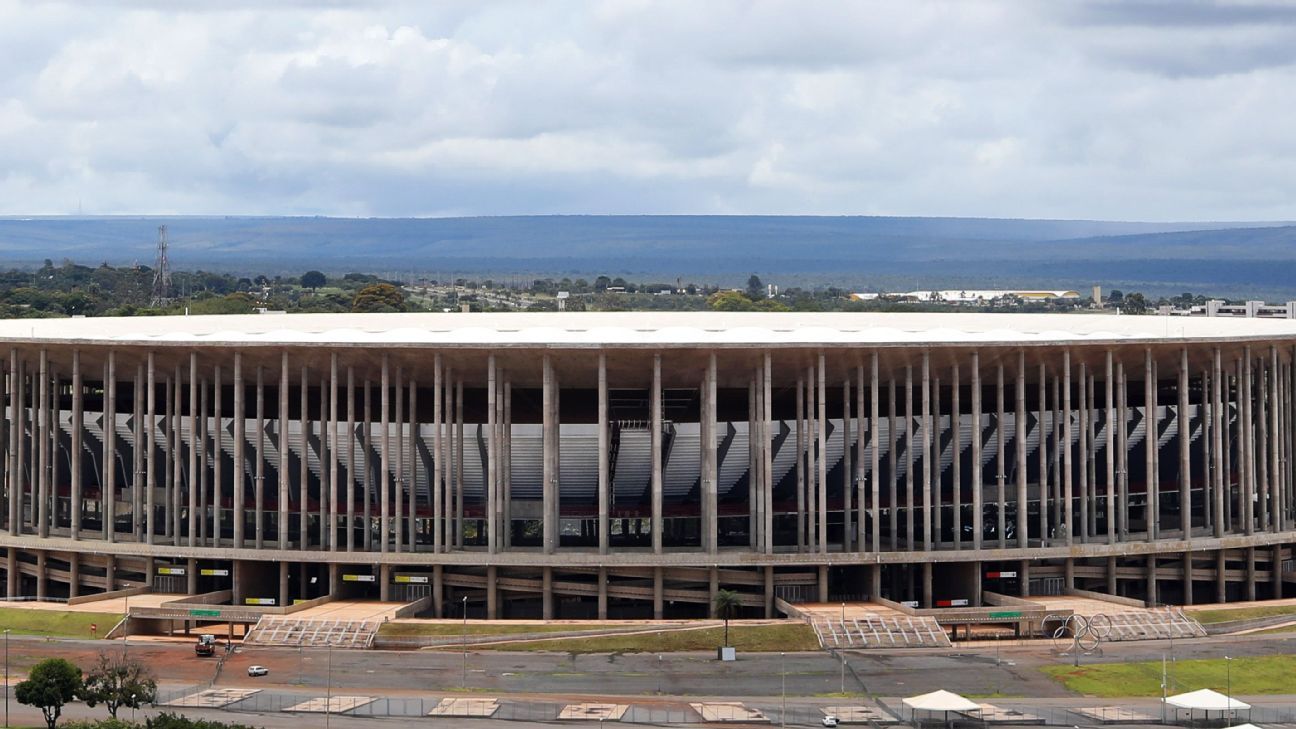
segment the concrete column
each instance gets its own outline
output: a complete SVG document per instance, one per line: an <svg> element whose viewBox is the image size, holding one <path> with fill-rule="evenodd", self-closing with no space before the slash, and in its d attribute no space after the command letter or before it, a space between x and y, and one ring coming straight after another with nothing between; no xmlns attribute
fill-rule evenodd
<svg viewBox="0 0 1296 729"><path fill-rule="evenodd" d="M662 554L663 510L662 436L662 403L661 358L660 353L653 353L652 389L650 396L650 422L651 483L651 539L654 554Z"/></svg>
<svg viewBox="0 0 1296 729"><path fill-rule="evenodd" d="M1061 455L1063 475L1063 500L1060 506L1061 524L1063 531L1064 544L1068 546L1073 544L1074 525L1073 476L1072 460L1073 444L1071 401L1071 363L1070 350L1063 352L1063 372L1062 395L1063 410Z"/></svg>
<svg viewBox="0 0 1296 729"><path fill-rule="evenodd" d="M961 380L959 363L956 359L952 365L951 380L951 421L953 458L952 459L952 525L953 548L957 551L962 549L962 532L963 524L962 505L962 451Z"/></svg>
<svg viewBox="0 0 1296 729"><path fill-rule="evenodd" d="M863 552L868 550L867 488L866 483L868 476L865 466L865 458L866 438L864 426L865 418L865 383L863 366L857 366L856 371L854 426L856 441L854 463L855 516L854 551Z"/></svg>
<svg viewBox="0 0 1296 729"><path fill-rule="evenodd" d="M264 488L266 455L265 414L264 368L258 364L256 368L256 430L257 436L254 492L255 506L255 541L256 549L260 550L264 548ZM180 385L177 381L177 391Z"/></svg>
<svg viewBox="0 0 1296 729"><path fill-rule="evenodd" d="M492 565L487 567L487 618L491 620L499 619L498 567Z"/></svg>
<svg viewBox="0 0 1296 729"><path fill-rule="evenodd" d="M199 474L198 456L200 445L198 438L198 394L199 396L197 354L192 352L189 359L188 401L189 445L187 449L188 459L188 487L185 508L187 536L187 542L190 547L198 546L197 535L198 515L197 511ZM179 543L179 534L177 534L177 543Z"/></svg>
<svg viewBox="0 0 1296 729"><path fill-rule="evenodd" d="M972 379L971 391L972 401L972 449L973 549L979 551L982 547L983 526L982 443L982 396L979 357L979 352L973 350L971 363Z"/></svg>
<svg viewBox="0 0 1296 729"><path fill-rule="evenodd" d="M462 377L455 382L456 423L455 432L455 547L463 549L464 527L464 390ZM555 423L553 457L555 465L554 469L553 496L552 504L553 514L549 518L554 530L554 545L557 546L557 523L559 508L558 492L560 475L557 467L558 455L557 425ZM556 412L558 395L556 376L553 396L555 404L554 420L557 421Z"/></svg>
<svg viewBox="0 0 1296 729"><path fill-rule="evenodd" d="M598 620L607 620L608 616L608 576L606 568L600 567L597 576L599 582L597 612Z"/></svg>
<svg viewBox="0 0 1296 729"><path fill-rule="evenodd" d="M143 528L145 544L153 544L153 533L157 531L154 521L156 510L153 505L154 493L157 489L157 366L153 353L149 352L145 369L146 375L144 395L146 399L145 406L144 433L144 502ZM235 352L235 384L240 383L241 371L239 367L241 355ZM242 453L236 435L235 446L235 464L241 463L237 455ZM236 516L242 499L235 504ZM236 536L243 532L236 526ZM241 542L236 541L235 546L241 546ZM236 395L236 402L241 402Z"/></svg>
<svg viewBox="0 0 1296 729"><path fill-rule="evenodd" d="M207 381L205 377L199 381L199 411L198 430L195 436L199 455L198 488L198 502L196 506L198 517L198 545L208 545L209 533L207 514L208 506L212 499L209 494L211 486L210 473L209 425L208 420L210 395ZM133 487L132 492L137 493L137 489Z"/></svg>
<svg viewBox="0 0 1296 729"><path fill-rule="evenodd" d="M108 455L104 459L103 502L104 528L106 539L110 544L116 541L115 519L116 497L116 476L115 459L117 434L115 425L116 417L116 406L115 402L117 393L115 352L109 349L107 361L107 413L105 418L107 425L104 429L104 453Z"/></svg>
<svg viewBox="0 0 1296 729"><path fill-rule="evenodd" d="M719 582L718 569L714 567L709 570L708 610L708 618L715 619L718 617L715 609L715 602L717 594L719 590ZM826 591L826 579L822 579L820 587L821 595Z"/></svg>
<svg viewBox="0 0 1296 729"><path fill-rule="evenodd" d="M774 601L775 599L775 590L774 567L771 565L767 565L763 568L764 582L764 617L771 620L775 615Z"/></svg>
<svg viewBox="0 0 1296 729"><path fill-rule="evenodd" d="M763 440L762 429L760 420L761 398L760 372L758 368L753 371L748 388L748 485L749 529L749 546L753 552L762 552L764 543L764 493L763 460L761 452Z"/></svg>
<svg viewBox="0 0 1296 729"><path fill-rule="evenodd" d="M276 420L277 445L279 456L277 472L278 476L276 530L279 550L287 549L289 544L289 518L288 514L289 496L289 488L288 459L290 450L288 446L287 431L287 423L289 407L289 371L288 354L285 350L281 355L280 375L278 389L278 410Z"/></svg>
<svg viewBox="0 0 1296 729"><path fill-rule="evenodd" d="M1106 592L1110 595L1118 595L1117 557L1108 557L1106 560L1106 568L1105 572L1106 580Z"/></svg>
<svg viewBox="0 0 1296 729"><path fill-rule="evenodd" d="M27 405L26 380L27 375L25 362L17 359L15 392L12 402L15 402L16 416L12 429L17 432L16 459L16 468L12 471L16 476L16 488L13 493L12 507L15 515L11 523L11 534L21 534L25 532L26 520L24 504L31 482L27 461L28 442L25 434L29 417L29 410ZM105 474L112 474L112 469L108 464L109 459L104 459ZM106 522L109 538L111 538L111 522ZM109 429L105 431L105 438L113 431ZM105 490L105 498L110 501ZM106 371L104 379L108 379Z"/></svg>
<svg viewBox="0 0 1296 729"><path fill-rule="evenodd" d="M796 457L795 468L797 503L797 552L804 552L806 544L806 505L805 500L806 486L808 479L806 473L806 449L808 420L805 415L805 380L798 377L796 387L796 418L797 422L796 437Z"/></svg>
<svg viewBox="0 0 1296 729"><path fill-rule="evenodd" d="M1222 549L1216 551L1215 571L1216 585L1216 602L1221 603L1225 603L1227 598L1227 592L1226 551Z"/></svg>
<svg viewBox="0 0 1296 729"><path fill-rule="evenodd" d="M816 530L818 541L818 553L823 554L828 552L827 461L827 439L828 421L826 407L827 395L825 357L821 352L818 357L817 377L818 384L816 426L818 436L817 479L818 524ZM713 353L711 360L711 411L713 421L715 416L715 358ZM714 455L713 457L712 489L713 495L715 490ZM714 428L711 435L714 454Z"/></svg>
<svg viewBox="0 0 1296 729"><path fill-rule="evenodd" d="M380 430L380 464L378 480L380 523L379 535L380 543L380 553L388 553L391 534L390 521L390 432L390 364L388 355L384 353L382 357L380 383L380 416L379 420Z"/></svg>
<svg viewBox="0 0 1296 729"><path fill-rule="evenodd" d="M330 354L330 368L328 380L328 427L325 441L328 453L328 495L327 542L330 550L335 551L339 549L337 534L339 507L338 501L345 496L346 489L340 489L338 484L340 472L339 463L341 445L338 441L339 401L339 370L337 353ZM283 376L286 383L287 363L285 357ZM287 490L285 485L281 490L286 495ZM287 508L283 505L281 511ZM283 399L286 404L286 395Z"/></svg>
<svg viewBox="0 0 1296 729"><path fill-rule="evenodd" d="M1179 491L1180 503L1180 527L1183 540L1191 540L1191 453L1190 449L1191 431L1191 420L1189 416L1189 403L1188 390L1189 386L1188 353L1185 347L1181 352L1178 383L1178 407L1177 420L1179 435L1180 477Z"/></svg>
<svg viewBox="0 0 1296 729"><path fill-rule="evenodd" d="M934 600L933 593L933 566L931 562L922 562L921 567L922 587L921 600L922 607L925 609L932 609Z"/></svg>
<svg viewBox="0 0 1296 729"><path fill-rule="evenodd" d="M75 541L79 539L82 517L82 482L84 413L83 404L83 385L80 365L79 350L74 350L72 368L72 453L70 469L70 538Z"/></svg>
<svg viewBox="0 0 1296 729"><path fill-rule="evenodd" d="M188 558L186 561L186 595L193 595L197 594L197 584L198 571L196 558Z"/></svg>
<svg viewBox="0 0 1296 729"><path fill-rule="evenodd" d="M43 601L47 595L48 553L44 550L37 550L36 555L37 559L36 568L36 597L38 601Z"/></svg>
<svg viewBox="0 0 1296 729"><path fill-rule="evenodd" d="M136 366L135 378L132 383L133 404L132 417L133 421L132 436L136 447L132 448L131 506L131 532L136 540L143 541L143 496L145 480L145 418L145 369L142 363Z"/></svg>
<svg viewBox="0 0 1296 729"><path fill-rule="evenodd" d="M915 490L914 467L915 463L914 444L914 421L913 404L914 394L912 365L906 365L905 370L904 406L905 412L905 479L906 497L905 501L906 513L906 546L908 551L914 551L916 547Z"/></svg>
<svg viewBox="0 0 1296 729"><path fill-rule="evenodd" d="M1077 478L1079 491L1077 495L1078 513L1076 524L1081 543L1087 543L1089 531L1089 472L1088 465L1090 449L1089 428L1089 415L1090 411L1088 385L1087 367L1085 362L1080 362L1078 368L1077 395L1077 420L1078 430L1077 459L1078 471Z"/></svg>
<svg viewBox="0 0 1296 729"><path fill-rule="evenodd" d="M774 554L774 445L771 440L774 435L774 365L771 361L770 353L766 352L763 356L763 364L761 376L761 454L763 478L762 491L765 502L765 526L762 530L765 541L764 554Z"/></svg>
<svg viewBox="0 0 1296 729"><path fill-rule="evenodd" d="M1128 439L1128 414L1127 403L1128 391L1123 362L1117 362L1116 376L1117 380L1117 443L1116 452L1118 476L1117 520L1118 538L1123 541L1129 538L1129 481L1128 464L1129 460Z"/></svg>
<svg viewBox="0 0 1296 729"><path fill-rule="evenodd" d="M498 386L495 357L492 353L487 359L487 430L486 499L486 529L488 552L494 555L498 550L497 522L496 517L499 481L498 477L499 471L497 462L499 458L497 407L497 390Z"/></svg>
<svg viewBox="0 0 1296 729"><path fill-rule="evenodd" d="M11 547L7 549L6 574L6 594L8 598L13 598L18 597L19 585L19 578L17 560L17 548ZM108 558L111 562L112 557L109 554ZM111 583L111 571L109 575Z"/></svg>
<svg viewBox="0 0 1296 729"><path fill-rule="evenodd" d="M50 435L50 382L47 350L42 348L39 354L38 375L34 386L38 388L33 397L33 404L36 408L36 427L33 432L36 443L36 501L32 510L37 535L43 539L49 536L50 473L49 469L51 440ZM44 575L43 569L38 579L38 591L43 593ZM45 559L41 551L38 555L39 560Z"/></svg>
<svg viewBox="0 0 1296 729"><path fill-rule="evenodd" d="M934 459L931 487L932 501L932 537L934 548L939 548L943 539L943 523L942 472L940 465L942 452L941 443L943 428L941 413L941 379L933 376L931 389L932 395L932 406L930 419L932 424L932 432L926 440L930 445L931 452Z"/></svg>
<svg viewBox="0 0 1296 729"><path fill-rule="evenodd" d="M870 516L872 549L875 553L881 551L880 528L880 437L880 408L879 401L880 389L879 356L876 350L871 354L870 377L870 470L869 475L870 487L869 491L870 497L869 512Z"/></svg>
<svg viewBox="0 0 1296 729"><path fill-rule="evenodd" d="M444 401L441 353L434 354L433 373L433 468L432 479L433 553L440 553L444 551L443 540L445 529L446 514L443 493L444 462L442 429ZM352 504L348 502L348 551L351 551L351 514ZM434 598L439 614L442 600ZM348 389L350 392L350 368L348 368ZM348 432L354 431L348 418ZM348 462L348 472L352 473L352 466Z"/></svg>
<svg viewBox="0 0 1296 729"><path fill-rule="evenodd" d="M75 598L80 596L80 553L69 553L69 582L68 586L69 594L69 598Z"/></svg>
<svg viewBox="0 0 1296 729"><path fill-rule="evenodd" d="M542 567L542 619L547 620L552 620L554 616L553 591L552 586L553 572L551 567Z"/></svg>
<svg viewBox="0 0 1296 729"><path fill-rule="evenodd" d="M1271 599L1283 599L1283 593L1282 550L1282 544L1276 544L1272 546L1271 567L1271 572L1272 592Z"/></svg>
<svg viewBox="0 0 1296 729"><path fill-rule="evenodd" d="M663 619L664 611L664 604L663 595L664 591L663 580L663 572L661 567L653 567L653 607L654 619L659 620Z"/></svg>
<svg viewBox="0 0 1296 729"><path fill-rule="evenodd" d="M922 354L921 367L921 443L922 471L921 494L923 550L930 552L933 548L932 494L933 490L932 445L933 436L932 395L930 364L930 351L924 350Z"/></svg>
<svg viewBox="0 0 1296 729"><path fill-rule="evenodd" d="M1040 546L1050 545L1049 513L1050 491L1049 468L1049 432L1046 428L1048 409L1048 385L1047 366L1042 360L1038 367L1038 400L1037 407L1038 449L1038 477L1039 524Z"/></svg>
<svg viewBox="0 0 1296 729"><path fill-rule="evenodd" d="M386 563L379 564L379 580L380 600L386 602L391 600L391 569L390 565ZM493 567L488 569L488 592L492 581L489 575Z"/></svg>
<svg viewBox="0 0 1296 729"><path fill-rule="evenodd" d="M827 602L829 598L828 569L826 565L819 565L817 578L818 594L818 601L822 603Z"/></svg>
<svg viewBox="0 0 1296 729"><path fill-rule="evenodd" d="M328 563L328 594L331 598L336 599L341 596L341 589L340 566L336 563Z"/></svg>
<svg viewBox="0 0 1296 729"><path fill-rule="evenodd" d="M445 617L444 610L444 569L443 565L433 565L432 585L433 595L433 611L435 619L442 619Z"/></svg>
<svg viewBox="0 0 1296 729"><path fill-rule="evenodd" d="M842 398L843 422L842 492L843 496L842 521L843 525L841 551L850 553L853 533L852 526L852 470L853 428L851 408L851 382L849 376L843 382Z"/></svg>
<svg viewBox="0 0 1296 729"><path fill-rule="evenodd" d="M21 534L20 506L23 477L20 465L21 442L19 436L22 430L22 408L20 404L18 384L18 361L16 348L11 348L8 382L9 415L4 424L7 429L8 447L6 469L8 477L8 517L6 525L10 534Z"/></svg>
<svg viewBox="0 0 1296 729"><path fill-rule="evenodd" d="M1026 441L1027 437L1026 384L1025 377L1026 365L1024 351L1019 351L1016 384L1015 436L1016 440L1016 498L1017 506L1016 517L1017 545L1025 548L1029 544L1028 515L1028 477Z"/></svg>
<svg viewBox="0 0 1296 729"><path fill-rule="evenodd" d="M105 592L113 592L116 588L116 563L114 555L105 555ZM11 558L16 556L11 549Z"/></svg>
<svg viewBox="0 0 1296 729"><path fill-rule="evenodd" d="M223 417L223 394L221 372L221 368L218 364L213 371L213 405L212 450L213 456L212 483L211 546L218 546L222 538L223 492L223 448L221 444L221 436L224 432Z"/></svg>
<svg viewBox="0 0 1296 729"><path fill-rule="evenodd" d="M1218 538L1223 536L1228 524L1225 512L1225 488L1224 447L1223 368L1220 348L1216 347L1212 355L1211 397L1212 439L1212 482L1214 502L1214 536Z"/></svg>
<svg viewBox="0 0 1296 729"><path fill-rule="evenodd" d="M278 605L282 607L289 605L289 564L285 561L279 561L279 576L278 574L279 590Z"/></svg>
<svg viewBox="0 0 1296 729"><path fill-rule="evenodd" d="M244 526L246 520L244 504L246 463L244 451L246 440L245 430L244 391L241 352L236 350L234 357L234 435L233 512L233 546L237 549L243 547ZM152 353L150 353L149 375L150 383L149 392L150 402L149 409L152 414L152 397L154 389ZM152 486L150 482L149 493L149 523L150 543L153 530Z"/></svg>
<svg viewBox="0 0 1296 729"><path fill-rule="evenodd" d="M1116 423L1113 380L1114 372L1112 351L1108 349L1105 356L1104 399L1106 430L1105 454L1106 462L1106 496L1107 500L1105 512L1106 516L1108 543L1114 545L1117 541L1116 495L1115 490L1116 476L1115 453L1115 437Z"/></svg>
<svg viewBox="0 0 1296 729"><path fill-rule="evenodd" d="M299 387L299 410L300 452L303 456L299 461L299 515L300 549L305 550L310 548L309 521L309 479L308 460L305 456L310 448L309 437L309 372L308 367L302 366ZM369 415L371 398L368 380L365 380L365 506L364 543L367 552L370 545L372 531L369 521L370 462L369 455L372 445L372 440Z"/></svg>
<svg viewBox="0 0 1296 729"><path fill-rule="evenodd" d="M409 462L407 527L409 552L418 551L418 492L419 472L424 466L417 447L420 437L420 423L418 417L417 395L418 391L417 381L412 372L408 384L408 453ZM503 455L503 473L507 475L510 448L506 429L502 445ZM503 498L504 515L508 515L508 492L505 490ZM331 418L331 429L335 434L337 429L337 416L335 412ZM509 395L509 384L507 379L504 384L506 401ZM508 546L507 534L503 536L502 545ZM336 519L336 505L334 511L334 522ZM506 521L501 522L505 525L511 522Z"/></svg>
<svg viewBox="0 0 1296 729"><path fill-rule="evenodd" d="M890 535L890 549L894 551L900 549L898 507L899 503L897 479L896 478L898 457L896 451L898 432L898 426L896 402L896 384L893 376L888 378L888 471L890 475L888 486L889 505L888 516Z"/></svg>
<svg viewBox="0 0 1296 729"><path fill-rule="evenodd" d="M550 356L545 354L542 363L543 374L542 395L542 442L543 448L542 463L543 469L542 498L543 520L542 524L543 540L543 549L546 554L554 553L557 541L558 530L553 516L556 509L556 474L555 433L558 427L553 406L555 385L552 362Z"/></svg>
<svg viewBox="0 0 1296 729"><path fill-rule="evenodd" d="M1242 436L1239 440L1243 458L1243 482L1241 512L1244 534L1250 535L1254 532L1256 480L1255 475L1255 443L1253 412L1252 356L1250 346L1246 347L1241 382L1240 395L1242 416L1241 425Z"/></svg>
<svg viewBox="0 0 1296 729"><path fill-rule="evenodd" d="M1006 418L1005 407L1005 369L1001 360L997 365L996 402L996 482L997 500L996 523L997 544L1000 549L1007 548L1006 525L1006 439L1005 422Z"/></svg>
<svg viewBox="0 0 1296 729"><path fill-rule="evenodd" d="M244 597L243 578L243 563L239 560L231 560L231 604L237 606L242 605ZM112 589L111 585L108 589Z"/></svg>
<svg viewBox="0 0 1296 729"><path fill-rule="evenodd" d="M1193 553L1189 551L1183 553L1183 598L1182 605L1189 606L1193 604Z"/></svg>
<svg viewBox="0 0 1296 729"><path fill-rule="evenodd" d="M1149 605L1158 604L1160 601L1157 587L1157 577L1156 568L1157 564L1156 555L1147 555L1146 580L1147 580L1146 593L1146 600Z"/></svg>
<svg viewBox="0 0 1296 729"><path fill-rule="evenodd" d="M869 582L869 596L870 600L875 601L882 596L882 566L879 562L868 566ZM978 581L978 591L979 589L979 579Z"/></svg>
<svg viewBox="0 0 1296 729"><path fill-rule="evenodd" d="M605 555L609 552L610 530L610 469L609 454L610 440L608 411L609 405L606 353L600 350L598 364L598 535L599 554ZM606 618L606 586L600 590L603 597L603 613ZM600 582L605 585L605 581Z"/></svg>
<svg viewBox="0 0 1296 729"><path fill-rule="evenodd" d="M1280 430L1279 412L1281 408L1281 397L1278 354L1276 346L1271 345L1270 350L1269 383L1269 404L1267 409L1269 416L1268 439L1268 455L1270 462L1269 472L1270 476L1267 485L1270 518L1266 527L1276 532L1281 529L1281 510L1282 506L1280 485L1282 481L1281 444L1282 434ZM1274 581L1281 592L1281 579ZM1276 573L1280 575L1280 570L1276 569Z"/></svg>
<svg viewBox="0 0 1296 729"><path fill-rule="evenodd" d="M1031 596L1030 583L1030 560L1021 560L1018 567L1019 575L1019 595L1023 598L1028 598ZM981 577L978 576L978 583Z"/></svg>

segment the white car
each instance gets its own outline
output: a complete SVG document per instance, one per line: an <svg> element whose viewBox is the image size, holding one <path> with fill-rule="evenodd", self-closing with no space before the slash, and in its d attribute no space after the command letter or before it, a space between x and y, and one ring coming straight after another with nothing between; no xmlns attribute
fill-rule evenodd
<svg viewBox="0 0 1296 729"><path fill-rule="evenodd" d="M268 675L268 670L266 667L259 665L253 665L248 668L247 672L249 677L258 677Z"/></svg>
<svg viewBox="0 0 1296 729"><path fill-rule="evenodd" d="M839 725L839 721L837 717L833 715L827 715L823 717L821 722L824 727L836 727Z"/></svg>

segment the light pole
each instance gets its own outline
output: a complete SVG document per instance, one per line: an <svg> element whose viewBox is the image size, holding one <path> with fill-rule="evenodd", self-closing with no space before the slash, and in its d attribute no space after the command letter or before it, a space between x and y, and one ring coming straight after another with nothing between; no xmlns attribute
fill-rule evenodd
<svg viewBox="0 0 1296 729"><path fill-rule="evenodd" d="M125 663L128 656L129 628L130 627L129 618L129 595L124 596L125 612L125 617L123 623L123 662Z"/></svg>
<svg viewBox="0 0 1296 729"><path fill-rule="evenodd" d="M785 651L780 653L781 681L782 707L780 717L780 727L786 727L786 667L785 663L786 655Z"/></svg>
<svg viewBox="0 0 1296 729"><path fill-rule="evenodd" d="M1225 685L1223 685L1223 697L1225 697L1225 705L1229 710L1229 723L1232 724L1232 659L1227 656L1223 656L1223 680L1225 680ZM8 634L8 629L4 631Z"/></svg>
<svg viewBox="0 0 1296 729"><path fill-rule="evenodd" d="M327 641L326 646L327 657L326 684L325 726L328 729L330 721L331 697L331 655L332 641Z"/></svg>
<svg viewBox="0 0 1296 729"><path fill-rule="evenodd" d="M466 690L467 654L466 622L467 618L467 604L468 598L465 594L462 599L463 610L462 637L462 670L461 689Z"/></svg>
<svg viewBox="0 0 1296 729"><path fill-rule="evenodd" d="M662 695L663 667L663 658L661 654L658 654L658 680L657 693Z"/></svg>
<svg viewBox="0 0 1296 729"><path fill-rule="evenodd" d="M9 697L11 691L9 677L9 639L10 629L4 629L5 647L4 653L5 655L5 719L4 724L7 729L9 726Z"/></svg>

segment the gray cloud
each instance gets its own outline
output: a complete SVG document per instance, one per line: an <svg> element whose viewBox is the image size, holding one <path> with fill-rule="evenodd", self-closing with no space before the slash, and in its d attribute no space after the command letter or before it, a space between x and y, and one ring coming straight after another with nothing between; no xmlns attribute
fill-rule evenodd
<svg viewBox="0 0 1296 729"><path fill-rule="evenodd" d="M216 213L374 215L465 215L527 213L770 213L955 215L1139 219L1295 219L1296 145L1287 122L1296 108L1296 15L1288 5L1232 2L877 2L849 3L608 0L604 2L355 2L223 3L125 2L86 4L0 0L0 214L86 213Z"/></svg>

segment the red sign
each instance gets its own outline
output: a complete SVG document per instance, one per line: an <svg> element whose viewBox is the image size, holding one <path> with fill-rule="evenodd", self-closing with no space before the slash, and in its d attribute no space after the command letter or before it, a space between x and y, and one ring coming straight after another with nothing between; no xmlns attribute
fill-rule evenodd
<svg viewBox="0 0 1296 729"><path fill-rule="evenodd" d="M97 624L92 623L91 625L90 623L90 630L93 634L97 632Z"/></svg>

